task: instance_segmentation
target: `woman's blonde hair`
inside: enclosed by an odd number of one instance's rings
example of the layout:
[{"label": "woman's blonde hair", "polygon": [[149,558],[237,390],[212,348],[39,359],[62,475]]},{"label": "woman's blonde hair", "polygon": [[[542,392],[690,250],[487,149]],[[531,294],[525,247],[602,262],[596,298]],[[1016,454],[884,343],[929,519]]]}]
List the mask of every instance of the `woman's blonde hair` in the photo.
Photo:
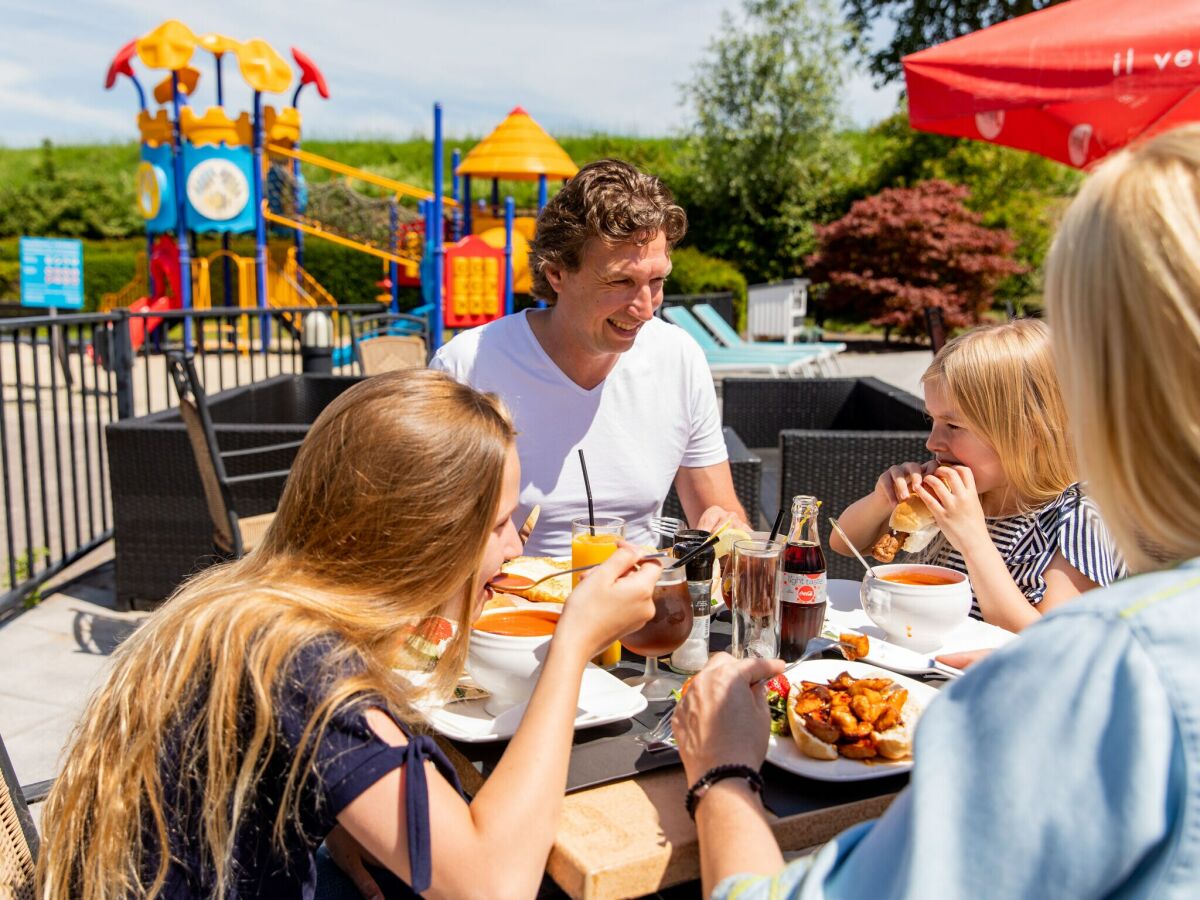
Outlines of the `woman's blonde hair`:
[{"label": "woman's blonde hair", "polygon": [[1047,326],[1038,320],[1022,319],[1011,322],[978,327],[951,340],[941,349],[921,379],[923,384],[936,379],[942,383],[962,417],[996,453],[1020,509],[1029,510],[1054,499],[1077,478],[1067,424],[1066,410],[1055,369]]},{"label": "woman's blonde hair", "polygon": [[312,755],[333,713],[370,696],[402,718],[412,718],[410,690],[390,670],[405,661],[404,622],[417,628],[432,615],[444,615],[458,622],[457,636],[433,669],[433,682],[445,689],[461,670],[482,555],[497,512],[502,474],[515,431],[499,401],[430,370],[410,370],[377,376],[347,390],[320,415],[298,453],[273,522],[261,546],[242,560],[209,570],[185,585],[117,650],[110,678],[88,705],[45,810],[39,874],[43,897],[119,898],[156,896],[168,871],[168,820],[164,797],[164,763],[170,762],[174,784],[200,785],[202,834],[195,836],[222,897],[232,888],[231,862],[239,823],[255,799],[266,762],[281,739],[273,702],[298,651],[316,641],[329,643],[318,678],[329,685],[313,712],[287,774],[273,833],[277,848],[298,821],[302,790],[311,773]]},{"label": "woman's blonde hair", "polygon": [[1143,571],[1186,559],[1200,553],[1200,126],[1188,126],[1167,133],[1107,160],[1086,182],[1066,214],[1048,257],[1046,287],[1047,307],[1084,477],[1132,571]]}]

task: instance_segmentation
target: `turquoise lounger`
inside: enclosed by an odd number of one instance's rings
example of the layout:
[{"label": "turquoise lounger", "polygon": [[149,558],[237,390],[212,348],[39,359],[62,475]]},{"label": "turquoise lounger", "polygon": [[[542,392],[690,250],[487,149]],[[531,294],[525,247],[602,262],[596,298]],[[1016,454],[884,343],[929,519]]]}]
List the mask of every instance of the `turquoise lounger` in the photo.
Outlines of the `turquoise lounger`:
[{"label": "turquoise lounger", "polygon": [[790,344],[783,342],[745,341],[716,309],[707,304],[696,304],[690,310],[715,336],[722,344],[732,349],[751,349],[811,347],[825,350],[835,353],[844,351],[846,347],[845,343],[825,342],[806,342],[799,344]]},{"label": "turquoise lounger", "polygon": [[666,319],[682,329],[700,345],[711,368],[716,371],[721,370],[739,369],[745,371],[765,371],[775,375],[799,376],[819,371],[819,364],[826,351],[819,349],[809,349],[807,345],[797,345],[792,349],[780,351],[769,349],[765,351],[734,349],[721,346],[696,318],[685,307],[664,307],[662,311]]}]

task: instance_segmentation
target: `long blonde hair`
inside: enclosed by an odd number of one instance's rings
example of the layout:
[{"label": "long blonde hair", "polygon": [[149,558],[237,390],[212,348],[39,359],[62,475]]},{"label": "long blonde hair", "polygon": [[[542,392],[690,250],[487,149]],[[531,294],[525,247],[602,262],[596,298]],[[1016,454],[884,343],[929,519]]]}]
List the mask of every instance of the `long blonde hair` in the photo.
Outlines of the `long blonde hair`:
[{"label": "long blonde hair", "polygon": [[922,384],[939,379],[963,417],[998,456],[1019,508],[1027,511],[1053,499],[1076,480],[1076,468],[1068,430],[1066,409],[1054,363],[1048,327],[1038,320],[1022,319],[1002,324],[980,326],[953,339],[944,346],[922,377]]},{"label": "long blonde hair", "polygon": [[1047,261],[1046,297],[1063,384],[1079,449],[1081,471],[1131,569],[1142,572],[1193,557],[1200,551],[1200,127],[1187,125],[1108,159],[1086,182],[1066,214]]},{"label": "long blonde hair", "polygon": [[[433,670],[433,682],[444,689],[461,671],[481,558],[497,512],[502,472],[515,431],[499,401],[429,370],[412,370],[374,377],[346,391],[321,414],[298,452],[276,515],[261,547],[240,561],[209,570],[185,585],[117,650],[110,678],[90,702],[46,806],[39,876],[44,898],[155,897],[167,875],[169,839],[162,777],[170,746],[179,746],[178,782],[202,785],[202,834],[196,837],[223,897],[232,885],[231,861],[239,823],[254,799],[265,765],[280,738],[273,700],[297,652],[317,640],[329,643],[323,662],[331,681],[307,724],[279,802],[273,837],[278,848],[298,818],[302,787],[311,773],[311,756],[333,713],[370,693],[398,715],[412,719],[410,690],[390,672],[403,653],[403,625],[441,614],[458,622],[458,634]],[[151,835],[157,851],[146,854],[146,835]]]}]

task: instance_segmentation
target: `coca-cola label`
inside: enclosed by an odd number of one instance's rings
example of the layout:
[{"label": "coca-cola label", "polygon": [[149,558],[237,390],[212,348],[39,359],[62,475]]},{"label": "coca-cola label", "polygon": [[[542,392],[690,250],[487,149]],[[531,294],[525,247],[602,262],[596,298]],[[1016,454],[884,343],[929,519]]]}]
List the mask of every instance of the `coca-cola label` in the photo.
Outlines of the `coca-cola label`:
[{"label": "coca-cola label", "polygon": [[814,574],[806,574],[784,573],[783,578],[783,599],[788,602],[792,602],[804,604],[814,604],[826,601],[827,585],[827,578],[825,572]]}]

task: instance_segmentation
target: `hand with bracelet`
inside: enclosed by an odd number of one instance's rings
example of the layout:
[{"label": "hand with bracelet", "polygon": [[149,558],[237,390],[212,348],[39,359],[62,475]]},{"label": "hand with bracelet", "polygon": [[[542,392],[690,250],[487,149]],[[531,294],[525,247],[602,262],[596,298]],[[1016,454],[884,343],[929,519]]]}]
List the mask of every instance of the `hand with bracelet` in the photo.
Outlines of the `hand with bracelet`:
[{"label": "hand with bracelet", "polygon": [[[764,816],[759,794],[747,772],[757,773],[765,758],[770,730],[770,717],[764,693],[764,682],[783,671],[783,661],[758,659],[736,660],[724,653],[714,654],[702,672],[694,677],[671,722],[689,787],[705,782],[693,792],[695,817],[702,850],[701,865],[704,895],[708,896],[722,877],[739,872],[775,872],[782,864],[782,855]],[[745,767],[745,770],[731,768],[713,772],[720,767]]]}]

